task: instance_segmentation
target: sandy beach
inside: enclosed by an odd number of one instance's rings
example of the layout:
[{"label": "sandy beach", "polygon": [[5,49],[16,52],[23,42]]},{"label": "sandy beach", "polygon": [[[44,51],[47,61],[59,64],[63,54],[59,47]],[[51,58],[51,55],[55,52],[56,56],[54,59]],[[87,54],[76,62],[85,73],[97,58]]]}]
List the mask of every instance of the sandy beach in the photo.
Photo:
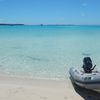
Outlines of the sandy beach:
[{"label": "sandy beach", "polygon": [[24,78],[20,78],[4,76],[0,76],[0,100],[84,100],[81,96],[77,94],[69,81],[65,80],[67,81],[63,81],[47,80],[40,80]]}]

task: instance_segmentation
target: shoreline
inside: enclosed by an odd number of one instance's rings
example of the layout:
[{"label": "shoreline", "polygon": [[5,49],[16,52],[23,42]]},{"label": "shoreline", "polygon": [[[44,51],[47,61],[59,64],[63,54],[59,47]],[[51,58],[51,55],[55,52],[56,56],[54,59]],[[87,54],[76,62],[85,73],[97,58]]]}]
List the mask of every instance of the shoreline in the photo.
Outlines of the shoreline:
[{"label": "shoreline", "polygon": [[37,100],[83,100],[82,97],[77,94],[72,86],[71,82],[66,80],[65,81],[52,80],[35,79],[23,78],[10,77],[4,76],[0,76],[0,99],[5,100],[19,100],[17,99],[22,100],[22,99],[25,100],[34,100],[32,99]]},{"label": "shoreline", "polygon": [[69,75],[66,74],[66,77],[59,77],[61,78],[57,77],[42,77],[38,76],[36,77],[35,75],[35,77],[32,75],[27,75],[23,74],[25,75],[21,74],[23,75],[19,74],[21,75],[16,74],[2,73],[0,73],[0,77],[4,77],[13,78],[24,79],[37,80],[44,80],[57,81],[64,81],[69,80]]}]

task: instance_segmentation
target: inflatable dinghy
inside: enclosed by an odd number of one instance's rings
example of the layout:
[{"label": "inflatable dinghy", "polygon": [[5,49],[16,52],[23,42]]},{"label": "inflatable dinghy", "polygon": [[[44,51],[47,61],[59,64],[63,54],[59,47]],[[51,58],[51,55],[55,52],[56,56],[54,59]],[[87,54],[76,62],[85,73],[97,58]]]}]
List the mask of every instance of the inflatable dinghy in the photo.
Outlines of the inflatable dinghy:
[{"label": "inflatable dinghy", "polygon": [[77,68],[70,68],[69,73],[70,73],[70,77],[72,81],[73,82],[78,85],[85,88],[93,90],[100,91],[100,72],[98,71],[92,71],[92,73],[86,73],[82,70],[80,70]]}]

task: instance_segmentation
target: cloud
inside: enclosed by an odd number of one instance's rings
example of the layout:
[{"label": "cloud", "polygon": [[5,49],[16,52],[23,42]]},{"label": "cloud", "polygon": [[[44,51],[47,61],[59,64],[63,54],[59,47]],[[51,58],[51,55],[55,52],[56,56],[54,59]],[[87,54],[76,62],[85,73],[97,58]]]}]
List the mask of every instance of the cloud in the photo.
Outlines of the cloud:
[{"label": "cloud", "polygon": [[5,20],[1,18],[0,17],[0,22],[4,22]]},{"label": "cloud", "polygon": [[83,3],[82,6],[85,7],[87,6],[87,3]]},{"label": "cloud", "polygon": [[83,13],[82,11],[81,16],[84,17],[85,15],[84,11]]},{"label": "cloud", "polygon": [[0,18],[0,20],[5,20],[2,18]]}]

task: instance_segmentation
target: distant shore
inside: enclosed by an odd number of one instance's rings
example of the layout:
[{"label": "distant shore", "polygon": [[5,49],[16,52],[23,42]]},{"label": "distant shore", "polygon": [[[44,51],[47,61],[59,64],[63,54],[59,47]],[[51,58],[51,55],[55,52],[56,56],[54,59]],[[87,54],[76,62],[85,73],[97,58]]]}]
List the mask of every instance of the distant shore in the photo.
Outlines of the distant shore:
[{"label": "distant shore", "polygon": [[76,26],[73,24],[16,24],[4,23],[0,23],[0,25],[4,25],[7,26],[5,25],[10,26],[22,25],[26,25],[39,26]]},{"label": "distant shore", "polygon": [[0,23],[0,25],[11,26],[21,25],[25,25],[23,24],[10,24]]},{"label": "distant shore", "polygon": [[5,26],[12,26],[23,25],[21,26],[26,25],[39,26],[100,26],[100,25],[97,25],[93,24],[94,25],[90,24],[92,25],[85,24],[87,25],[83,24],[82,25],[78,24],[23,24],[17,23],[19,24],[6,23],[0,23],[0,26],[4,25]]}]

